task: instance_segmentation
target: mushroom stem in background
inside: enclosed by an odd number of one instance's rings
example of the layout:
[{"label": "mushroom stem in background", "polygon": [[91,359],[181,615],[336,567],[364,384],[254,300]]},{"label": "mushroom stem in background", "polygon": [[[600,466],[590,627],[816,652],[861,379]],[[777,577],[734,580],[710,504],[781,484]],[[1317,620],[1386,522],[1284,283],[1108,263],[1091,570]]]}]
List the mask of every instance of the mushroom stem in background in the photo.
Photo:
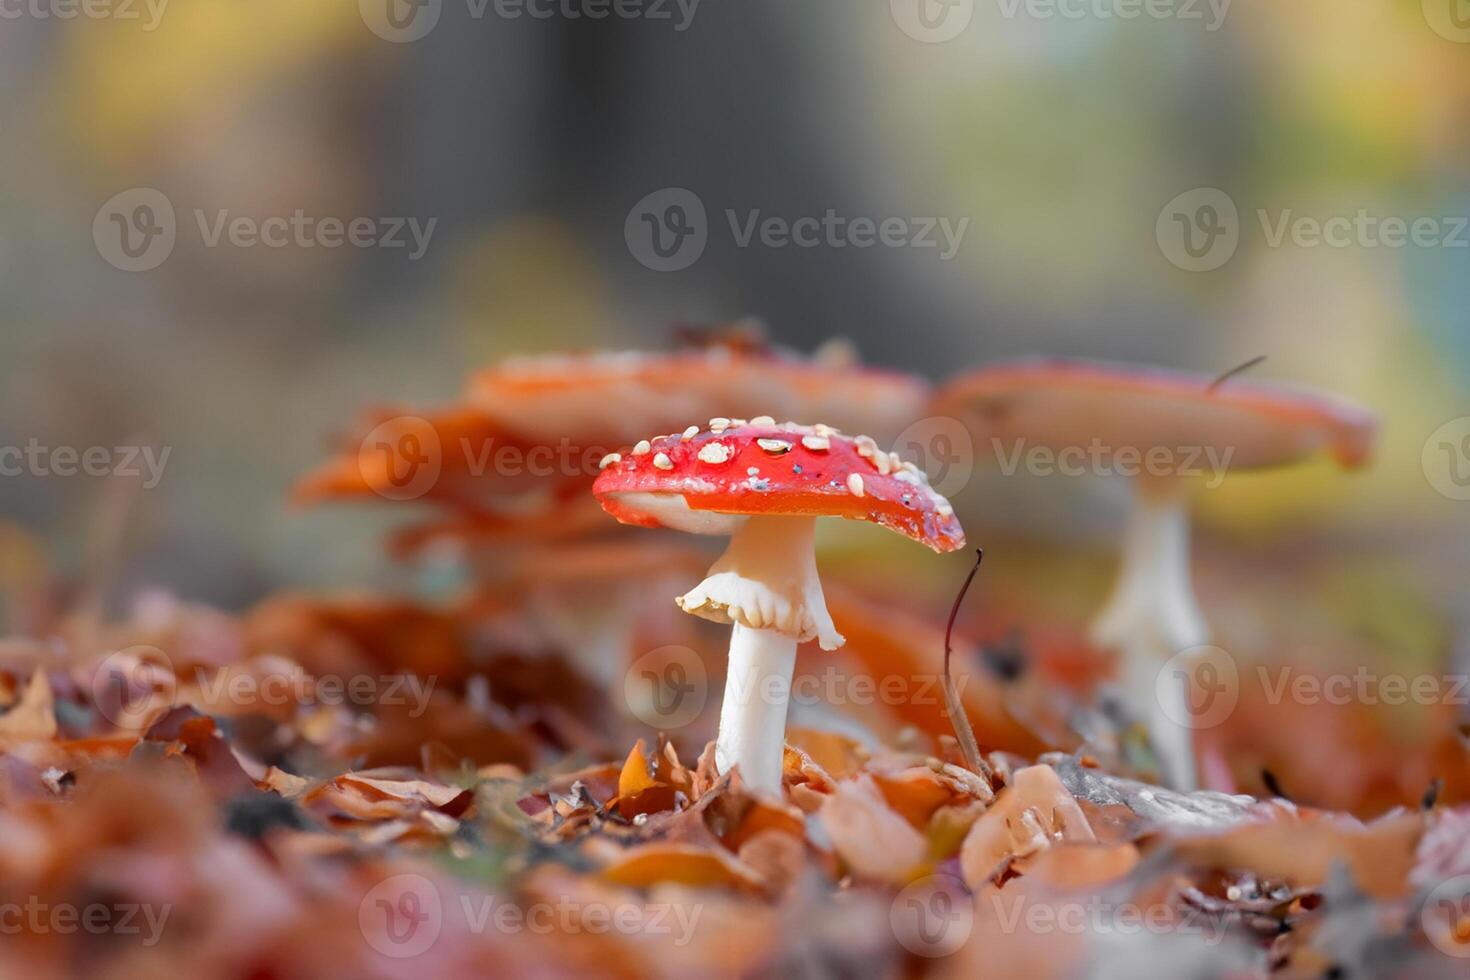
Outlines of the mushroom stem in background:
[{"label": "mushroom stem in background", "polygon": [[1114,592],[1093,624],[1092,636],[1099,645],[1120,651],[1122,658],[1120,677],[1124,702],[1130,717],[1147,723],[1151,742],[1168,786],[1191,791],[1197,783],[1192,730],[1172,719],[1189,718],[1187,701],[1189,693],[1185,678],[1159,678],[1159,668],[1177,653],[1209,642],[1208,628],[1194,597],[1190,567],[1189,481],[1179,477],[1143,478],[1136,481],[1136,494],[1125,535],[1122,564]]},{"label": "mushroom stem in background", "polygon": [[1093,362],[1033,360],[991,365],[950,381],[935,397],[933,411],[963,413],[977,442],[1023,440],[1061,452],[1095,444],[1150,460],[1162,452],[1168,474],[1139,478],[1134,512],[1130,518],[1119,583],[1091,631],[1098,645],[1122,652],[1123,684],[1134,720],[1151,719],[1154,749],[1173,789],[1189,789],[1195,783],[1191,732],[1167,721],[1169,716],[1188,720],[1189,679],[1169,661],[1178,653],[1209,642],[1207,629],[1194,600],[1189,573],[1189,470],[1178,454],[1188,451],[1196,461],[1202,451],[1219,470],[1259,470],[1286,465],[1326,451],[1347,469],[1364,465],[1372,454],[1376,421],[1370,411],[1325,393],[1234,379],[1261,361],[1258,357],[1216,377],[1151,368]]},{"label": "mushroom stem in background", "polygon": [[1126,650],[1146,640],[1156,642],[1173,653],[1208,641],[1208,630],[1194,596],[1190,568],[1190,485],[1184,478],[1139,478],[1125,534],[1121,566],[1115,588],[1091,629],[1094,640],[1102,645]]}]

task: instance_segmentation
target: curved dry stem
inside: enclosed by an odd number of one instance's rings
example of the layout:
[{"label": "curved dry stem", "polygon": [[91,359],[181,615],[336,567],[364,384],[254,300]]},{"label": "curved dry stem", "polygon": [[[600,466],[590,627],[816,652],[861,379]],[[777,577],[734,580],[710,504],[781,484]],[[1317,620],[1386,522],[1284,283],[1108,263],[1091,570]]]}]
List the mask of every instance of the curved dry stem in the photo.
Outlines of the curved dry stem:
[{"label": "curved dry stem", "polygon": [[965,712],[951,673],[952,633],[960,606],[978,572],[983,559],[983,550],[976,548],[977,558],[958,594],[950,613],[946,629],[945,638],[942,685],[946,712],[954,727],[961,750],[969,767],[988,781],[993,781],[993,771],[980,752],[972,727]]}]

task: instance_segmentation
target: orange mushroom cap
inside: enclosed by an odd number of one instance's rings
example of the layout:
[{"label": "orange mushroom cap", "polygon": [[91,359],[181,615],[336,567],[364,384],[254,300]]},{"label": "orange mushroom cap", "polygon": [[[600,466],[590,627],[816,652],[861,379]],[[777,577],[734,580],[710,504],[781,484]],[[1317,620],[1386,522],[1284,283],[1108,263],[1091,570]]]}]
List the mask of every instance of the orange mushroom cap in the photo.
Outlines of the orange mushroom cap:
[{"label": "orange mushroom cap", "polygon": [[1249,469],[1283,465],[1326,451],[1344,468],[1366,465],[1372,453],[1377,425],[1373,412],[1327,392],[1278,384],[1233,379],[1222,383],[1207,375],[1120,364],[1049,359],[1026,359],[984,367],[951,380],[935,395],[935,410],[966,417],[986,438],[1024,439],[1059,448],[1099,441],[1112,451],[1124,448],[1145,452],[1154,447],[1198,447],[1232,451],[1231,467]]},{"label": "orange mushroom cap", "polygon": [[[324,500],[418,500],[476,510],[535,510],[533,495],[555,493],[558,487],[585,488],[592,478],[591,462],[595,462],[597,449],[590,447],[565,455],[578,465],[563,468],[553,463],[530,464],[540,444],[513,436],[478,409],[459,406],[421,413],[380,408],[367,416],[358,436],[340,447],[339,453],[300,479],[291,494],[296,503],[317,503]],[[501,466],[497,453],[511,453],[511,465]],[[591,457],[585,470],[580,464],[583,457]]]},{"label": "orange mushroom cap", "polygon": [[869,368],[850,362],[818,357],[808,358],[765,350],[718,346],[703,350],[671,353],[607,352],[508,359],[472,377],[466,398],[513,432],[536,439],[585,434],[616,443],[630,442],[644,433],[674,427],[679,420],[723,413],[734,415],[763,411],[786,417],[829,418],[852,428],[890,437],[920,416],[930,388],[925,380],[903,373]]}]

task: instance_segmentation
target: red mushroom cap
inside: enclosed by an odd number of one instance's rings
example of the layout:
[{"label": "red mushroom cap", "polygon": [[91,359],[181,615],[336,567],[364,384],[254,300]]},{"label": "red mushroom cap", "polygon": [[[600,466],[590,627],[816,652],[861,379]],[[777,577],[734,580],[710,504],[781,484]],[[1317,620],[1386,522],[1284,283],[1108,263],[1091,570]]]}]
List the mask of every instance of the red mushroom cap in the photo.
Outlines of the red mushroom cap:
[{"label": "red mushroom cap", "polygon": [[1377,418],[1363,407],[1322,391],[1234,379],[1219,383],[1208,375],[1102,362],[1031,359],[988,366],[950,380],[935,397],[935,410],[966,416],[986,437],[1023,438],[1055,447],[1082,445],[1095,438],[1114,451],[1126,447],[1145,451],[1155,446],[1233,449],[1233,468],[1259,468],[1294,462],[1326,449],[1344,468],[1363,466],[1372,454]]},{"label": "red mushroom cap", "polygon": [[709,428],[642,441],[630,451],[610,456],[592,489],[605,510],[623,523],[712,534],[731,534],[748,516],[834,516],[880,524],[942,553],[964,547],[964,533],[948,501],[931,488],[923,471],[883,450],[865,436],[850,437],[824,425],[806,426],[760,418],[753,421],[713,419]]}]

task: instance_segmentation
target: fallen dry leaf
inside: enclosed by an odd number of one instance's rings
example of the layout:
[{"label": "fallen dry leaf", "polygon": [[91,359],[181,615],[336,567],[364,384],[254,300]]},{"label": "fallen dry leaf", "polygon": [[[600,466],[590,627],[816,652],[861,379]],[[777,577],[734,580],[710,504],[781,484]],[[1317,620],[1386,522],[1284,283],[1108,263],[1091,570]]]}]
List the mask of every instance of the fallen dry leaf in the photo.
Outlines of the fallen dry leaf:
[{"label": "fallen dry leaf", "polygon": [[966,884],[977,891],[1013,862],[1025,859],[1059,843],[1092,843],[1096,837],[1082,811],[1051,766],[1039,765],[1018,770],[1011,777],[1009,785],[1000,792],[992,806],[977,820],[964,841],[960,858]]},{"label": "fallen dry leaf", "polygon": [[865,774],[838,783],[820,811],[819,818],[837,853],[854,874],[864,879],[900,885],[906,882],[923,868],[928,854],[927,841],[903,816],[889,806],[871,776]]}]

